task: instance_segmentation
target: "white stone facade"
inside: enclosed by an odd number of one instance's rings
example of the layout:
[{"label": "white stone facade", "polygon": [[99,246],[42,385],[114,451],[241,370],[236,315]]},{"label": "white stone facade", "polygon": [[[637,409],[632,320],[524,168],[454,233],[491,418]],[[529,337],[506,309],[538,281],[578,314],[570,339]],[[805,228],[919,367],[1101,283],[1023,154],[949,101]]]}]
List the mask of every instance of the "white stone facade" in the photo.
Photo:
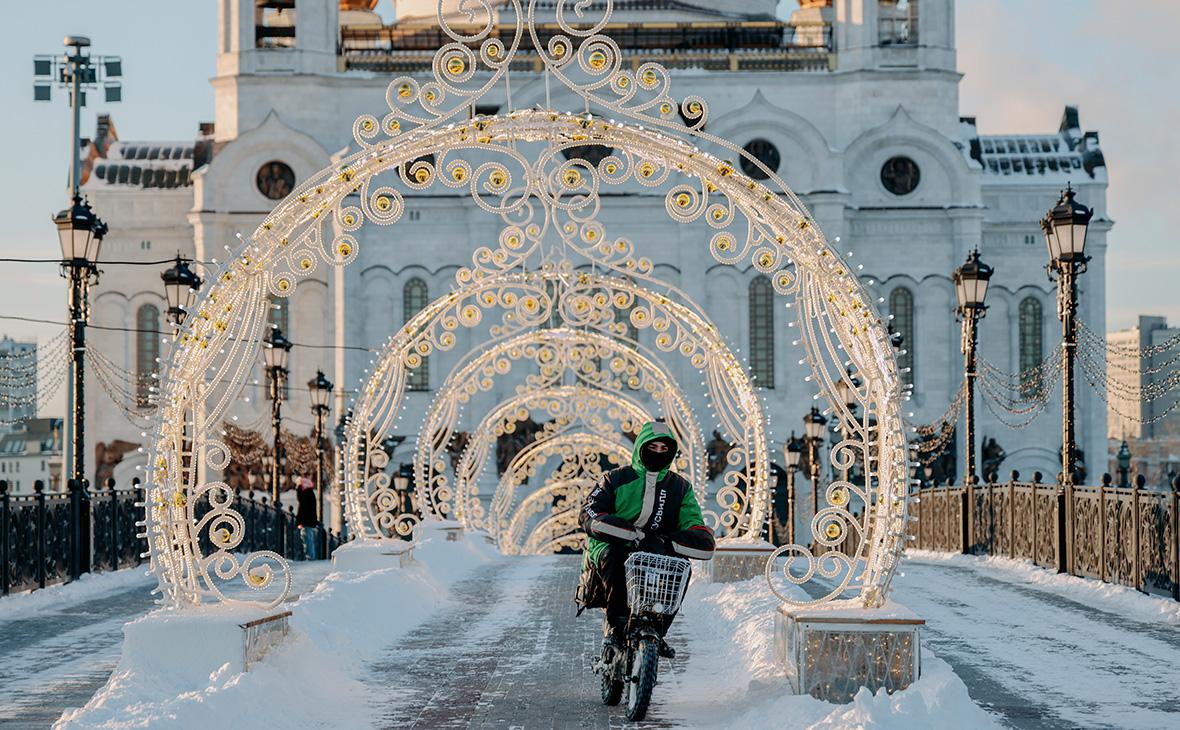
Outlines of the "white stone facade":
[{"label": "white stone facade", "polygon": [[[960,119],[952,0],[914,0],[913,43],[883,41],[878,0],[807,2],[796,19],[827,22],[831,39],[820,69],[765,71],[736,71],[672,70],[674,92],[701,94],[710,104],[709,132],[742,145],[759,138],[774,145],[781,160],[778,171],[811,209],[827,236],[849,250],[887,309],[894,290],[907,287],[914,298],[911,350],[915,378],[914,423],[928,422],[943,412],[961,381],[962,367],[950,274],[974,247],[996,270],[980,335],[982,356],[1008,372],[1020,370],[1020,303],[1030,297],[1040,303],[1043,356],[1061,340],[1053,289],[1044,272],[1046,255],[1038,223],[1068,180],[1095,214],[1087,250],[1094,257],[1082,281],[1082,317],[1094,331],[1105,331],[1106,173],[1095,135],[1077,129],[1076,112],[1068,109],[1060,131],[1034,137],[979,137],[972,120]],[[363,112],[380,114],[390,74],[350,70],[338,51],[340,14],[335,0],[297,0],[290,47],[258,47],[253,0],[222,0],[218,5],[220,27],[211,160],[191,172],[191,186],[157,189],[89,181],[85,191],[111,229],[103,255],[154,260],[179,252],[203,261],[222,257],[237,234],[248,235],[275,204],[254,183],[263,163],[282,161],[300,182],[351,148],[351,121]],[[338,274],[324,265],[299,285],[290,303],[291,366],[293,431],[307,433],[311,419],[303,386],[321,367],[341,390],[356,388],[371,354],[329,347],[379,348],[404,320],[403,289],[412,277],[426,281],[431,298],[446,292],[458,267],[469,263],[473,242],[493,241],[500,223],[460,198],[434,190],[407,197],[408,213],[395,228],[367,227],[358,232],[360,258]],[[712,264],[698,231],[668,222],[660,198],[639,191],[609,201],[601,217],[609,233],[626,236],[658,264],[657,273],[698,300],[742,353],[749,348],[748,286],[754,271]],[[1030,428],[1011,432],[979,402],[977,433],[998,439],[1009,455],[1001,470],[1042,471],[1050,481],[1059,470],[1060,395]],[[764,392],[776,443],[800,428],[813,396],[786,325],[788,312],[775,309],[774,387]],[[111,268],[95,292],[95,321],[134,328],[135,311],[146,302],[164,308],[159,279],[135,267]],[[686,3],[665,3],[669,9],[627,10],[629,20],[680,23],[733,20],[739,12],[766,18],[776,3],[712,2],[713,10],[694,10]],[[1106,459],[1106,412],[1101,400],[1079,387],[1079,437],[1093,470]],[[93,393],[87,429],[91,440],[144,439],[100,394]],[[895,195],[883,183],[882,166],[901,155],[916,163],[921,175],[912,193]],[[546,87],[541,75],[512,73],[512,106],[523,109],[546,101]],[[92,331],[92,342],[134,370],[135,335]],[[409,462],[414,430],[432,396],[411,392],[401,434],[410,436],[393,460]],[[266,424],[263,388],[249,388],[239,408],[239,425]],[[429,385],[435,388],[465,350],[462,338],[455,351],[431,357]],[[555,107],[579,109],[581,104],[559,94],[551,87]],[[685,364],[669,363],[683,383],[697,383]],[[507,107],[505,90],[497,88],[484,103]],[[801,25],[797,39],[815,30]]]}]

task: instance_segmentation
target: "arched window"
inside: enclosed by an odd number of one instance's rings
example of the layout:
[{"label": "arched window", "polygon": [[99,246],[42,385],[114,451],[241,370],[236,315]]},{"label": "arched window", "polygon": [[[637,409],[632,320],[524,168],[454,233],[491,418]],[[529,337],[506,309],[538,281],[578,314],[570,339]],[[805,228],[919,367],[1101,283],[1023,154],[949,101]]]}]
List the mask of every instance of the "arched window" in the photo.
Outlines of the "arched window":
[{"label": "arched window", "polygon": [[757,386],[770,389],[774,388],[774,291],[769,278],[759,275],[751,281],[748,288],[749,302],[749,364]]},{"label": "arched window", "polygon": [[1019,367],[1021,374],[1021,394],[1027,396],[1035,392],[1037,385],[1032,369],[1043,361],[1043,308],[1039,299],[1029,296],[1021,301],[1019,307]]},{"label": "arched window", "polygon": [[914,295],[908,288],[900,287],[892,291],[889,298],[889,309],[894,318],[893,322],[895,331],[901,335],[903,339],[901,350],[898,355],[898,364],[901,371],[900,377],[904,383],[910,384],[914,383],[916,346],[914,308]]},{"label": "arched window", "polygon": [[[403,290],[403,305],[406,323],[428,304],[428,288],[426,282],[418,278],[413,278],[406,283]],[[422,391],[429,389],[429,374],[428,357],[423,357],[421,365],[409,371],[407,377],[407,390]]]},{"label": "arched window", "polygon": [[152,406],[150,388],[157,382],[152,376],[158,372],[157,359],[160,353],[159,324],[160,311],[158,307],[146,303],[137,310],[136,321],[136,370],[137,378],[136,397],[137,405],[142,408]]}]

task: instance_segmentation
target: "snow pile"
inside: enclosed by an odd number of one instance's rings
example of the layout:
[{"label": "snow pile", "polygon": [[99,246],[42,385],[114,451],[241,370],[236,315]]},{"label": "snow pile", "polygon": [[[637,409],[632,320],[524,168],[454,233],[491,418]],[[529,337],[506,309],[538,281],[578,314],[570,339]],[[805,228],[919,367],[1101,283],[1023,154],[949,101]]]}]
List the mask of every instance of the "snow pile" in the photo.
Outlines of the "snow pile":
[{"label": "snow pile", "polygon": [[1161,622],[1180,625],[1180,603],[1168,598],[1147,595],[1133,588],[1055,572],[1035,565],[1028,561],[1001,557],[977,556],[921,550],[906,550],[905,559],[922,563],[949,564],[969,569],[981,575],[1015,584],[1034,585],[1042,590],[1129,618],[1148,623]]},{"label": "snow pile", "polygon": [[[477,537],[448,541],[442,533],[426,531],[414,552],[414,564],[374,570],[336,570],[295,602],[267,612],[236,607],[216,606],[181,612],[159,610],[126,625],[122,659],[106,685],[83,708],[65,713],[55,728],[330,727],[363,727],[371,725],[366,688],[360,680],[366,664],[448,601],[448,586],[495,556],[494,550]],[[235,624],[287,609],[292,610],[289,636],[248,672],[241,671],[242,633]],[[343,547],[344,565],[369,551],[360,562],[372,563],[371,552],[389,549],[369,543]],[[399,557],[389,556],[387,565],[399,566]]]},{"label": "snow pile", "polygon": [[863,688],[849,705],[834,705],[806,695],[793,695],[788,678],[773,657],[774,613],[779,602],[766,591],[764,578],[757,578],[747,582],[724,584],[693,584],[687,596],[678,622],[681,636],[686,635],[691,654],[682,673],[662,676],[661,693],[656,699],[662,711],[670,714],[688,726],[754,730],[769,727],[789,729],[883,728],[913,730],[921,728],[998,728],[994,719],[971,701],[966,687],[948,665],[923,648],[921,679],[908,689],[890,695],[882,690],[875,695]]},{"label": "snow pile", "polygon": [[0,622],[33,617],[65,607],[75,607],[82,602],[137,588],[147,591],[156,584],[156,579],[148,574],[144,566],[139,568],[130,568],[112,572],[88,573],[69,583],[56,585],[23,593],[9,595],[0,600]]}]

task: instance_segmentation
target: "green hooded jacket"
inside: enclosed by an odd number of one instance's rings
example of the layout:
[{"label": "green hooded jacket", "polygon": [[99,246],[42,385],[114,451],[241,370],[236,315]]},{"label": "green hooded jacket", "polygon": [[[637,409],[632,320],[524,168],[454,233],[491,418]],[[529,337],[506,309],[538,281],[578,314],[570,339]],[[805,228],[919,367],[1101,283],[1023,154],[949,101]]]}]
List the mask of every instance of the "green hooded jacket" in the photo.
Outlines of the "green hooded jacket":
[{"label": "green hooded jacket", "polygon": [[[712,555],[712,534],[704,524],[700,507],[690,484],[683,477],[667,468],[650,475],[641,460],[640,452],[644,445],[656,439],[670,440],[678,451],[679,445],[671,429],[663,422],[647,422],[641,429],[634,443],[631,465],[609,471],[590,493],[583,507],[580,522],[589,537],[585,560],[598,564],[610,538],[625,541],[636,539],[640,536],[619,524],[621,519],[646,535],[659,534],[671,537],[672,550],[687,557],[706,560]],[[689,530],[702,531],[707,534],[707,551],[699,539],[677,541],[674,534]],[[700,532],[695,532],[693,538],[706,537]],[[613,518],[604,522],[603,517]]]}]

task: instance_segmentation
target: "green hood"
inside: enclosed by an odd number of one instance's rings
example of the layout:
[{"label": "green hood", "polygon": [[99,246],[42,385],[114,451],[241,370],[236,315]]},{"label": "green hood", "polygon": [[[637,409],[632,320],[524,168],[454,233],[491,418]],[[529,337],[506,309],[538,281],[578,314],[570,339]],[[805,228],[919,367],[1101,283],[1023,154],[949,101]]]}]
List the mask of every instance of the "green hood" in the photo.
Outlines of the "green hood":
[{"label": "green hood", "polygon": [[[646,475],[648,469],[643,465],[640,453],[643,446],[649,442],[659,439],[672,441],[675,455],[679,449],[679,444],[672,430],[665,422],[647,422],[641,428],[636,438],[633,449],[631,466],[638,474],[642,480]],[[657,481],[662,480],[672,465],[660,471],[657,477]]]}]

